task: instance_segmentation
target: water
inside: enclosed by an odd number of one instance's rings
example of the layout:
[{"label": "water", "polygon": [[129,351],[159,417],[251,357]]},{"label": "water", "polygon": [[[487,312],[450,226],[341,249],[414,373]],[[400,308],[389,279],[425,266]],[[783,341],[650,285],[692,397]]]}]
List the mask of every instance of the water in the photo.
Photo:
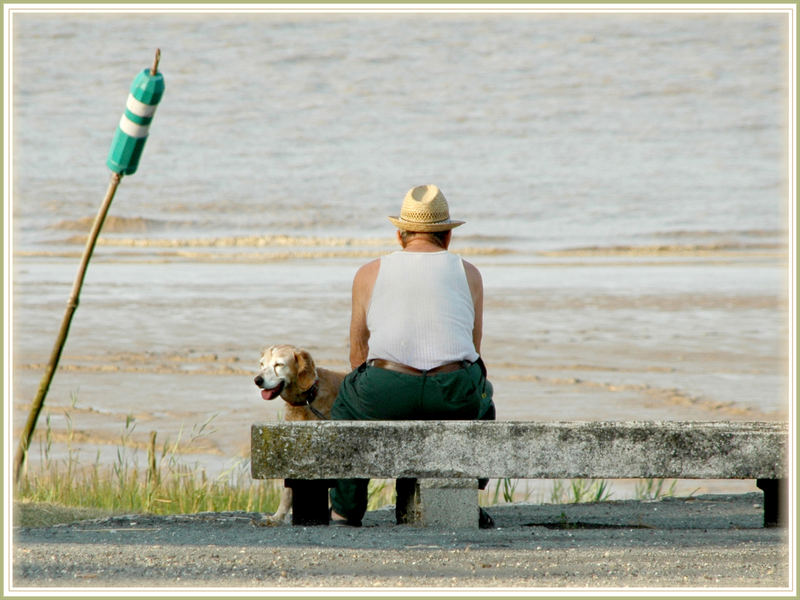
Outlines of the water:
[{"label": "water", "polygon": [[122,180],[89,272],[59,372],[47,400],[52,426],[65,432],[65,410],[87,438],[80,449],[112,448],[127,414],[134,413],[142,440],[151,428],[167,437],[215,415],[216,431],[197,459],[208,465],[246,454],[249,423],[278,416],[279,405],[261,402],[251,381],[260,347],[276,342],[305,346],[326,366],[346,369],[350,281],[359,264],[393,248],[388,214],[396,214],[407,188],[436,182],[450,200],[452,215],[468,222],[456,231],[452,248],[481,268],[486,288],[484,355],[495,383],[500,419],[782,419],[788,416],[788,189],[787,136],[789,27],[785,14],[467,14],[105,13],[15,13],[13,24],[12,222],[13,414],[17,430],[35,392],[61,319],[88,228],[109,183],[104,160],[131,81],[161,47],[166,89],[137,173]]},{"label": "water", "polygon": [[404,191],[418,181],[437,181],[471,225],[468,233],[513,236],[513,245],[552,248],[605,242],[630,243],[659,234],[689,231],[783,231],[785,180],[786,19],[777,15],[237,15],[29,15],[15,17],[14,54],[15,214],[23,242],[35,243],[42,227],[93,214],[104,189],[106,153],[131,79],[161,46],[167,87],[139,173],[126,184],[115,214],[153,220],[171,233],[231,235],[298,232],[385,235],[385,213],[395,211]]}]

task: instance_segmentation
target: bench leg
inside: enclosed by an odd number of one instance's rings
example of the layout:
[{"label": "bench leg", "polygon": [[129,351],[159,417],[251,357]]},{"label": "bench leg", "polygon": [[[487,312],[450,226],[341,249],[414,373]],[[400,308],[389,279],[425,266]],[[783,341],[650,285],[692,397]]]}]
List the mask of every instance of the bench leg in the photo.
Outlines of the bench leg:
[{"label": "bench leg", "polygon": [[758,488],[764,491],[764,527],[787,527],[788,488],[786,479],[758,479],[756,483]]},{"label": "bench leg", "polygon": [[328,489],[330,485],[330,480],[313,480],[285,479],[285,486],[293,489],[292,500],[292,525],[307,526],[328,525],[330,516],[328,504]]},{"label": "bench leg", "polygon": [[415,479],[398,480],[396,489],[398,497],[396,512],[398,523],[406,523],[428,527],[434,527],[451,529],[462,528],[478,528],[478,490],[477,479]]},{"label": "bench leg", "polygon": [[396,499],[395,512],[396,520],[397,524],[415,523],[420,521],[420,516],[418,512],[419,505],[417,479],[411,478],[397,478],[395,484]]}]

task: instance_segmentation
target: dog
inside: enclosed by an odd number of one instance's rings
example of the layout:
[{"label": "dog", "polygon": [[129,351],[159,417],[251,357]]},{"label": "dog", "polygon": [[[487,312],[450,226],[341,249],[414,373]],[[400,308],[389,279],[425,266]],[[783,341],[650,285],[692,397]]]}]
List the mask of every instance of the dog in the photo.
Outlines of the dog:
[{"label": "dog", "polygon": [[[331,410],[340,386],[345,374],[322,368],[317,368],[310,354],[306,351],[290,345],[274,345],[264,349],[261,355],[258,375],[254,379],[255,384],[261,391],[262,398],[268,402],[280,396],[286,404],[285,421],[330,420]],[[277,525],[284,522],[292,505],[292,489],[284,487],[277,512],[265,518],[265,525]]]}]

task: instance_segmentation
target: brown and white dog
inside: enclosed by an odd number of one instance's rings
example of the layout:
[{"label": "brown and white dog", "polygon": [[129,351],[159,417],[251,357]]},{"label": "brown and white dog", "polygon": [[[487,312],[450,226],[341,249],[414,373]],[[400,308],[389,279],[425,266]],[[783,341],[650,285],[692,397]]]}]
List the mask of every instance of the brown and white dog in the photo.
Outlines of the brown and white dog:
[{"label": "brown and white dog", "polygon": [[[254,379],[255,383],[261,390],[262,399],[269,401],[281,396],[287,406],[285,420],[291,421],[321,420],[330,418],[331,409],[345,374],[316,367],[311,355],[306,351],[290,345],[276,345],[263,349],[258,374]],[[284,521],[292,504],[292,490],[284,487],[277,513],[266,518],[265,524],[277,525]]]}]

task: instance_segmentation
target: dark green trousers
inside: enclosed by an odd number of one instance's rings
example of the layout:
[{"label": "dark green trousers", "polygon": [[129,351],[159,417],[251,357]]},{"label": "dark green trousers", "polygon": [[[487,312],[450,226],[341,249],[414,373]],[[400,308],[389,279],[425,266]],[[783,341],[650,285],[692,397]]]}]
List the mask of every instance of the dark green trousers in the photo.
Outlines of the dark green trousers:
[{"label": "dark green trousers", "polygon": [[[333,420],[495,420],[495,410],[492,398],[493,390],[491,383],[486,379],[484,365],[479,361],[454,372],[431,375],[411,375],[369,366],[363,364],[345,377],[333,406],[331,416]],[[333,510],[352,523],[360,523],[366,511],[368,479],[341,479],[331,491],[330,497]],[[489,480],[480,480],[481,490]]]}]

